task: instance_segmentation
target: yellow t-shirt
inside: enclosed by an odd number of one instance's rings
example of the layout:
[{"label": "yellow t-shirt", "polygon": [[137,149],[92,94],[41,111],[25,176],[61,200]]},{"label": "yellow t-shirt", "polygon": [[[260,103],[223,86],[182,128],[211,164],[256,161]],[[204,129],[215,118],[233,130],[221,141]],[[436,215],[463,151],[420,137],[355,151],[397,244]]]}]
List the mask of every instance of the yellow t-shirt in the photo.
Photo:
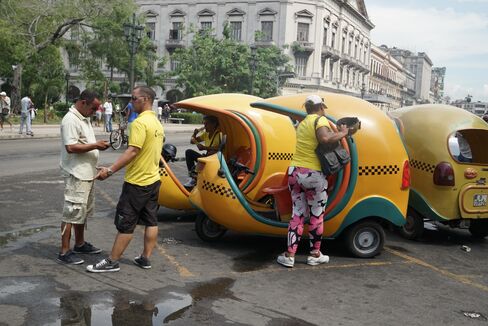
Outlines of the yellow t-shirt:
[{"label": "yellow t-shirt", "polygon": [[160,179],[159,172],[159,162],[163,145],[164,131],[161,124],[153,111],[144,111],[131,123],[129,141],[129,145],[139,148],[140,151],[133,161],[127,165],[124,181],[135,185],[144,186],[152,184]]},{"label": "yellow t-shirt", "polygon": [[290,164],[291,166],[302,167],[320,171],[321,169],[320,163],[315,152],[315,148],[317,147],[318,143],[316,136],[316,129],[317,129],[323,126],[330,128],[330,124],[326,117],[322,117],[318,120],[316,128],[313,127],[318,116],[317,114],[309,114],[299,125],[296,132],[297,137],[296,150],[292,160]]},{"label": "yellow t-shirt", "polygon": [[200,137],[204,142],[205,146],[214,148],[219,146],[221,142],[221,136],[222,138],[221,132],[218,131],[218,130],[214,132],[214,133],[211,137],[207,131],[203,132]]}]

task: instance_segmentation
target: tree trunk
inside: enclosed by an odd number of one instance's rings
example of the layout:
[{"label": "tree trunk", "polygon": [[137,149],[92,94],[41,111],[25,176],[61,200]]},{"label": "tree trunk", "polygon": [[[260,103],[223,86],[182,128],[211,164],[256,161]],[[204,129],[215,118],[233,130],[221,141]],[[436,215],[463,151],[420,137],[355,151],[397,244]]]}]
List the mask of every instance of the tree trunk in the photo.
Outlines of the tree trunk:
[{"label": "tree trunk", "polygon": [[44,103],[44,123],[47,123],[48,122],[48,118],[49,110],[47,100],[48,96],[46,91]]}]

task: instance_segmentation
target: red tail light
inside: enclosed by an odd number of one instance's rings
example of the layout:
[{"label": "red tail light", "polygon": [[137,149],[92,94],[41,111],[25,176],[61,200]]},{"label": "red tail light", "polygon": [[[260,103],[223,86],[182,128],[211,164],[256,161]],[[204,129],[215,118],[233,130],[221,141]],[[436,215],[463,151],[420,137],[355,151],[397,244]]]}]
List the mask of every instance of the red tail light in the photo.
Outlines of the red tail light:
[{"label": "red tail light", "polygon": [[435,168],[433,177],[433,181],[435,185],[446,186],[454,186],[455,184],[455,180],[454,171],[450,163],[446,162],[440,162]]},{"label": "red tail light", "polygon": [[402,182],[401,189],[404,190],[409,188],[411,184],[411,178],[409,161],[407,160],[406,160],[403,165]]}]

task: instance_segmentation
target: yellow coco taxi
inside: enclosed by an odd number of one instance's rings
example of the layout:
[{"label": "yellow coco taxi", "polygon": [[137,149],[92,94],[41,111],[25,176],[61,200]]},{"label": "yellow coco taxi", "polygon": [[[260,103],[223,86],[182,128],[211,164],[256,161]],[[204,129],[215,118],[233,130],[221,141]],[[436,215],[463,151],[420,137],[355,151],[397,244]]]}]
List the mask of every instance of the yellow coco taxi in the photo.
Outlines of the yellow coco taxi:
[{"label": "yellow coco taxi", "polygon": [[402,134],[409,154],[412,170],[412,183],[406,224],[402,229],[402,234],[409,239],[418,238],[424,230],[424,219],[443,223],[455,227],[469,228],[472,235],[479,238],[484,238],[488,233],[488,207],[487,203],[488,193],[488,125],[480,118],[465,110],[451,106],[431,104],[408,107],[393,111],[389,114],[397,124]]},{"label": "yellow coco taxi", "polygon": [[[281,236],[286,236],[291,210],[290,196],[287,190],[286,172],[295,149],[295,131],[291,119],[300,120],[306,115],[302,105],[308,94],[260,100],[255,98],[251,106],[250,96],[233,94],[219,94],[191,99],[177,103],[179,107],[217,116],[226,140],[221,152],[198,160],[197,169],[197,186],[187,195],[191,204],[203,212],[196,220],[196,231],[203,240],[213,240],[219,238],[227,229],[248,233]],[[335,238],[345,233],[346,244],[353,255],[360,257],[371,257],[377,255],[383,247],[385,235],[380,223],[389,222],[399,226],[404,224],[408,200],[409,172],[408,157],[393,122],[374,106],[359,99],[337,94],[321,94],[327,99],[330,122],[346,116],[357,116],[362,124],[361,130],[342,144],[350,151],[351,161],[341,172],[330,178],[329,204],[326,211],[324,237]],[[169,189],[163,185],[162,189]]]}]

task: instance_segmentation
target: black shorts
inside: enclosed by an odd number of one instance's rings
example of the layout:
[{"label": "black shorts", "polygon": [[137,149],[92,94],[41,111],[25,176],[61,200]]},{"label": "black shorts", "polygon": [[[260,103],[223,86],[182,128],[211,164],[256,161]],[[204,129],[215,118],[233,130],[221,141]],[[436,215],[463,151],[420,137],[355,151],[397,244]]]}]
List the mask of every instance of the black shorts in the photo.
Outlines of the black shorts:
[{"label": "black shorts", "polygon": [[117,205],[114,223],[119,233],[132,234],[137,224],[142,224],[148,226],[157,226],[158,195],[161,182],[159,181],[147,186],[139,186],[124,182],[121,195]]}]

